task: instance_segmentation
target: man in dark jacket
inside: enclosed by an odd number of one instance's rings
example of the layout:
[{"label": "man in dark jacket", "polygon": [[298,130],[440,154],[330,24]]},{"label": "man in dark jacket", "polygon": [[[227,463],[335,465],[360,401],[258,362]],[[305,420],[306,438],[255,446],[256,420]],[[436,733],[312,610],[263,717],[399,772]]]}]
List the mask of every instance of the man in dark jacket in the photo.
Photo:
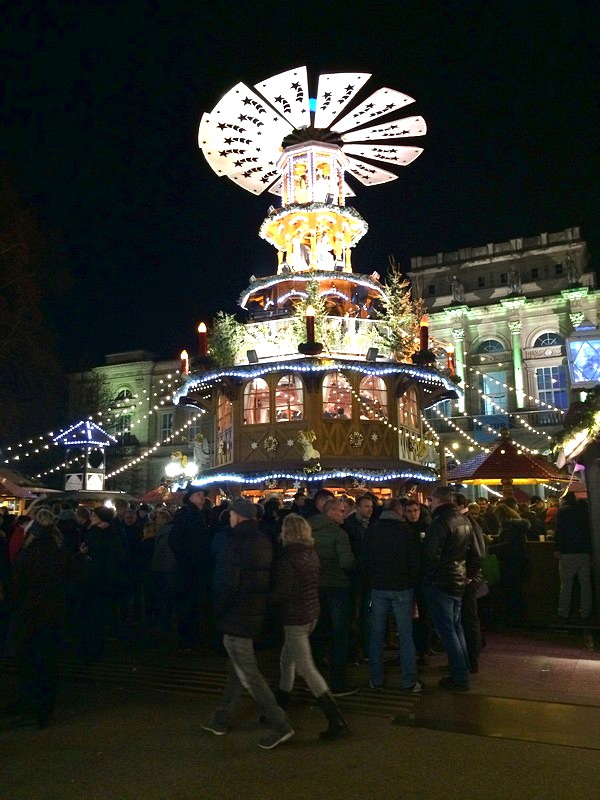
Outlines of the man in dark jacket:
[{"label": "man in dark jacket", "polygon": [[320,564],[319,590],[321,610],[320,620],[311,638],[317,662],[320,666],[324,660],[324,646],[327,639],[327,633],[331,630],[330,669],[330,685],[333,696],[343,696],[355,693],[359,689],[348,686],[346,677],[348,654],[351,606],[350,605],[350,573],[354,570],[356,563],[346,531],[341,527],[344,519],[344,507],[341,501],[335,498],[325,501],[322,512],[308,519],[311,527]]},{"label": "man in dark jacket", "polygon": [[469,690],[469,662],[461,618],[462,597],[466,584],[481,570],[481,559],[475,552],[473,545],[474,533],[469,522],[458,510],[453,501],[454,492],[450,487],[440,486],[432,494],[432,522],[426,533],[424,549],[423,578],[432,620],[448,655],[450,676],[440,680],[439,685],[447,689],[465,691]]},{"label": "man in dark jacket", "polygon": [[374,689],[382,689],[384,680],[383,659],[383,649],[389,612],[394,614],[399,640],[399,649],[403,690],[413,693],[421,693],[424,687],[417,679],[416,653],[412,635],[412,622],[414,602],[414,588],[419,578],[420,538],[403,520],[401,499],[389,501],[376,524],[365,535],[361,557],[361,565],[368,578],[371,589],[371,625],[369,655],[370,686]]},{"label": "man in dark jacket", "polygon": [[558,616],[565,620],[569,620],[573,583],[576,576],[578,580],[580,592],[580,614],[584,621],[590,618],[592,611],[591,561],[592,547],[590,521],[586,501],[577,501],[574,492],[567,492],[556,515],[556,528],[554,554],[559,561],[560,589]]},{"label": "man in dark jacket", "polygon": [[182,508],[176,513],[168,539],[169,545],[177,564],[176,583],[176,597],[178,624],[179,654],[189,654],[200,641],[200,618],[202,614],[205,635],[208,628],[208,616],[211,574],[211,536],[206,522],[205,507],[207,502],[206,491],[192,486],[184,496]]},{"label": "man in dark jacket", "polygon": [[360,566],[363,543],[368,531],[373,523],[374,502],[370,495],[363,495],[357,499],[354,511],[345,518],[343,527],[347,532],[352,550],[358,566],[350,577],[351,585],[351,613],[350,652],[351,660],[355,663],[362,663],[364,654],[366,655],[369,645],[369,586],[363,571]]},{"label": "man in dark jacket", "polygon": [[216,735],[225,735],[244,687],[259,705],[262,713],[272,730],[258,742],[262,749],[272,749],[293,736],[294,732],[283,709],[279,707],[272,692],[261,673],[256,660],[253,640],[260,636],[264,622],[268,595],[270,590],[273,549],[267,537],[259,530],[256,520],[256,507],[252,502],[240,499],[233,502],[230,508],[229,520],[231,531],[223,548],[220,552],[216,572],[219,582],[214,591],[216,625],[223,633],[223,643],[229,658],[227,683],[219,706],[203,727]]}]

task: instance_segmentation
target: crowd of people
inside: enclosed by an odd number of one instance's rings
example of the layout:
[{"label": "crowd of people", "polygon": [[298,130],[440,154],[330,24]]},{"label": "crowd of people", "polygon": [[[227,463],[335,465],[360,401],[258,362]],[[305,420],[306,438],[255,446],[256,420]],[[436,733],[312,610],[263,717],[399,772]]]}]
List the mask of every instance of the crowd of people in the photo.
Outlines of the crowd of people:
[{"label": "crowd of people", "polygon": [[[368,491],[355,498],[321,489],[311,497],[299,490],[288,508],[278,496],[268,496],[257,503],[241,498],[213,505],[206,491],[191,486],[179,507],[132,505],[118,498],[112,508],[62,505],[50,508],[36,501],[23,516],[0,515],[0,635],[6,655],[18,658],[19,697],[3,711],[15,715],[14,724],[45,727],[51,720],[57,690],[59,653],[69,638],[84,663],[101,661],[108,641],[120,639],[124,625],[138,625],[158,634],[176,630],[178,651],[182,657],[206,647],[228,658],[227,684],[221,701],[204,727],[218,736],[229,732],[238,699],[246,689],[261,708],[261,719],[268,729],[258,745],[269,750],[294,735],[287,713],[297,672],[304,680],[328,722],[323,739],[335,739],[351,733],[335,699],[360,690],[348,678],[350,664],[368,662],[368,691],[381,692],[386,684],[384,650],[391,643],[398,652],[402,691],[417,695],[425,689],[419,675],[434,648],[447,652],[449,673],[438,681],[442,690],[469,691],[471,675],[478,671],[486,624],[491,622],[490,592],[497,594],[495,605],[510,623],[522,623],[526,614],[523,587],[530,574],[527,539],[553,536],[561,583],[558,616],[569,618],[574,578],[579,582],[580,612],[584,620],[592,614],[590,525],[586,504],[568,492],[559,506],[536,499],[523,508],[512,498],[471,501],[450,487],[438,486],[425,504],[410,496],[381,500]],[[279,684],[273,693],[258,667],[256,648],[281,647]]]}]

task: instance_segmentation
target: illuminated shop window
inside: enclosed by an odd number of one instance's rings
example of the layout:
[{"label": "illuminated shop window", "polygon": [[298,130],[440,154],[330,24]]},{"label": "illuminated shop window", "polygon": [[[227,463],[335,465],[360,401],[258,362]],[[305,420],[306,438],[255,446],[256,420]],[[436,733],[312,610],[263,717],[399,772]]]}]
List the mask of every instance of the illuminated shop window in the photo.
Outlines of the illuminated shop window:
[{"label": "illuminated shop window", "polygon": [[223,393],[219,393],[217,404],[217,433],[215,447],[215,461],[217,466],[229,463],[233,458],[233,449],[232,445],[233,441],[232,428],[233,424],[232,403]]},{"label": "illuminated shop window", "polygon": [[351,419],[352,415],[351,390],[350,384],[346,377],[340,372],[334,372],[326,375],[323,381],[323,417],[331,419],[335,418],[344,420]]},{"label": "illuminated shop window", "polygon": [[282,376],[276,385],[275,408],[276,422],[283,422],[299,420],[303,419],[304,414],[303,395],[303,387],[301,379],[297,375],[289,374]]},{"label": "illuminated shop window", "polygon": [[232,427],[232,402],[222,393],[220,393],[218,398],[217,411],[217,431],[222,432]]},{"label": "illuminated shop window", "polygon": [[362,379],[359,390],[360,400],[360,418],[364,420],[377,420],[387,416],[388,412],[387,407],[387,394],[384,381],[381,377],[375,376],[368,376]]},{"label": "illuminated shop window", "polygon": [[417,395],[415,387],[411,387],[398,399],[398,413],[399,423],[404,426],[416,429],[419,429],[419,421]]},{"label": "illuminated shop window", "polygon": [[260,378],[256,378],[249,382],[244,389],[244,424],[262,424],[270,422],[270,394],[268,385],[264,379]]}]

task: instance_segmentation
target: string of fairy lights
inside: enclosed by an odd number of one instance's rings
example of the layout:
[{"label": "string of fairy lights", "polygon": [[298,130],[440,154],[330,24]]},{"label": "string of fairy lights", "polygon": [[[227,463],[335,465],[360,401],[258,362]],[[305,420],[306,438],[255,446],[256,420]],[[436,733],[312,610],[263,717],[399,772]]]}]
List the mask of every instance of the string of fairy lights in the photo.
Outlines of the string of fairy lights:
[{"label": "string of fairy lights", "polygon": [[[141,424],[167,404],[171,404],[171,398],[174,390],[180,381],[169,373],[166,380],[160,379],[159,383],[164,385],[150,395],[140,398],[135,402],[121,405],[121,401],[116,401],[115,406],[110,406],[104,411],[99,411],[87,417],[88,420],[97,422],[107,426],[117,421],[121,417],[128,415],[137,408],[148,402],[152,402],[151,398],[159,398],[157,402],[144,414],[129,422],[129,427],[121,432],[128,433],[137,425]],[[8,464],[12,461],[20,461],[56,446],[61,446],[62,442],[54,441],[56,436],[65,432],[66,428],[61,428],[56,432],[52,431],[14,445],[6,446],[3,450],[12,452],[10,456],[4,459],[3,463]],[[50,474],[65,465],[57,465],[56,467],[38,475],[40,477]],[[48,438],[52,440],[48,443],[41,445]],[[148,394],[148,389],[143,389],[143,394]],[[178,369],[175,376],[180,376]],[[137,395],[130,399],[135,401]]]},{"label": "string of fairy lights", "polygon": [[[134,396],[115,403],[106,409],[88,417],[105,425],[115,424],[118,420],[155,401],[153,407],[127,423],[129,427],[119,433],[129,433],[172,401],[173,394],[181,385],[181,378],[186,379],[178,369],[161,380],[155,391],[141,390],[146,397]],[[53,430],[3,449],[12,454],[3,460],[5,464],[22,460],[42,453],[61,443],[53,441],[57,434]],[[351,387],[351,391],[369,418],[374,418],[396,432],[408,435],[413,441],[429,445],[438,445],[440,436],[423,416],[423,423],[433,438],[428,439],[394,424],[372,405],[367,404],[357,391]],[[530,425],[521,413],[508,411],[482,390],[465,382],[464,388],[474,390],[496,410],[514,419],[523,427],[531,433],[551,441],[552,437]],[[157,451],[159,447],[172,441],[197,420],[203,411],[196,414],[179,429],[140,455],[135,457],[105,477],[112,477],[129,469]],[[559,414],[566,414],[565,410],[523,392],[473,367],[466,368],[477,377],[485,375],[487,380],[508,391],[519,394],[541,407]],[[478,442],[434,405],[433,412],[467,442],[471,452],[476,448],[483,452],[489,452],[489,448]],[[36,479],[46,477],[72,465],[73,461],[65,461],[35,475]],[[478,418],[478,426],[497,436],[498,431]],[[518,450],[534,455],[540,452],[517,443]],[[455,453],[446,448],[446,453],[459,463]],[[466,411],[461,414],[466,418],[470,416]],[[548,485],[548,489],[555,490]]]},{"label": "string of fairy lights", "polygon": [[129,469],[155,453],[160,447],[173,441],[176,437],[180,435],[198,419],[202,414],[207,413],[203,410],[198,410],[184,425],[167,436],[163,442],[158,442],[139,456],[135,457],[117,469],[111,472],[106,474],[106,479],[111,478]]}]

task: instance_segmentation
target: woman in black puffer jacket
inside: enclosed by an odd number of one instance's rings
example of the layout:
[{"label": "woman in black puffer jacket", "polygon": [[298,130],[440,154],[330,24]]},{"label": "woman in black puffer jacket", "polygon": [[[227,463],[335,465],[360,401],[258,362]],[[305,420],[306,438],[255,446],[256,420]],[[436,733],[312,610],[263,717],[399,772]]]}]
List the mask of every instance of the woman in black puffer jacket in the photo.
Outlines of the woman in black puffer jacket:
[{"label": "woman in black puffer jacket", "polygon": [[319,600],[319,559],[315,550],[311,528],[303,517],[292,513],[284,518],[281,535],[283,551],[275,566],[274,586],[269,598],[270,604],[279,606],[284,627],[285,639],[280,658],[281,675],[276,698],[281,707],[286,708],[290,699],[296,671],[302,676],[321,707],[329,723],[328,729],[319,735],[321,739],[342,738],[350,733],[348,726],[341,714],[327,684],[314,663],[309,638],[317,623],[320,611]]}]

